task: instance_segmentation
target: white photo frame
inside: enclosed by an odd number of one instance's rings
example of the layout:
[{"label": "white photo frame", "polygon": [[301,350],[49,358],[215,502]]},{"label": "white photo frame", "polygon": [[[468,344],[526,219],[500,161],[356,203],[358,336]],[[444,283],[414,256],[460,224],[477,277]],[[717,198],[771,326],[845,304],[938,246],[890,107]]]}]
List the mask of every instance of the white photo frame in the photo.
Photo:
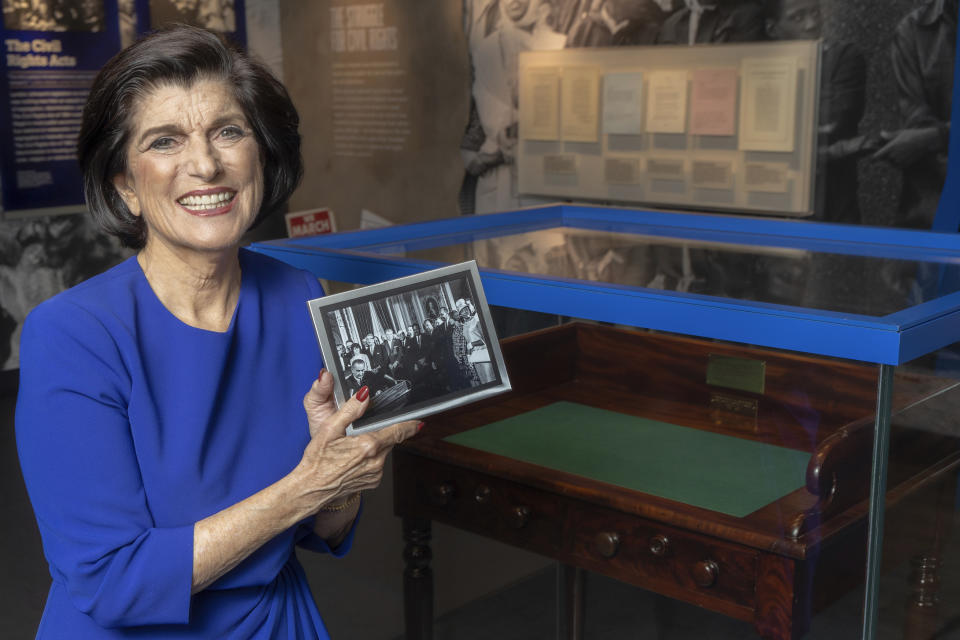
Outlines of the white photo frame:
[{"label": "white photo frame", "polygon": [[[347,428],[348,436],[377,430],[397,422],[420,418],[508,391],[511,386],[475,261],[470,261],[307,301],[326,368],[334,375],[334,396],[337,406],[341,406],[362,386],[369,387],[371,400],[364,415]],[[407,335],[401,340],[396,336],[401,329]],[[425,321],[429,321],[431,330],[428,335]],[[358,354],[352,346],[361,344]],[[444,328],[433,330],[434,323]]]}]

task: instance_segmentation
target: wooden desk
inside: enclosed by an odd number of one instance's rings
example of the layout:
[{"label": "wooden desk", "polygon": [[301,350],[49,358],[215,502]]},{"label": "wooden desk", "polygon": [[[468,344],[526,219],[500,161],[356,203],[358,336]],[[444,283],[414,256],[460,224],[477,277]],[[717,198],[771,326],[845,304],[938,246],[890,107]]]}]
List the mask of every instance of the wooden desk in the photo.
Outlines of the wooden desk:
[{"label": "wooden desk", "polygon": [[[406,547],[405,601],[408,639],[431,639],[433,587],[430,566],[430,522],[435,520],[553,558],[567,567],[568,638],[580,638],[582,586],[578,571],[593,571],[751,623],[763,639],[802,638],[816,612],[862,581],[865,563],[866,515],[877,371],[875,367],[662,335],[574,324],[506,340],[502,345],[514,390],[508,394],[429,418],[427,430],[394,452],[395,512],[403,518]],[[801,472],[794,489],[746,514],[733,515],[589,477],[451,442],[448,438],[557,404],[567,402],[725,436],[810,453],[805,480]],[[888,491],[888,510],[927,493],[944,503],[951,502],[960,449],[955,438],[898,427],[895,417]],[[763,392],[740,391],[706,375],[716,358],[735,358],[764,363]],[[905,408],[954,382],[900,373],[895,385],[894,408]],[[928,558],[939,554],[946,529],[931,523],[916,552]],[[917,591],[918,611],[933,600],[926,587],[937,582],[927,573]]]}]

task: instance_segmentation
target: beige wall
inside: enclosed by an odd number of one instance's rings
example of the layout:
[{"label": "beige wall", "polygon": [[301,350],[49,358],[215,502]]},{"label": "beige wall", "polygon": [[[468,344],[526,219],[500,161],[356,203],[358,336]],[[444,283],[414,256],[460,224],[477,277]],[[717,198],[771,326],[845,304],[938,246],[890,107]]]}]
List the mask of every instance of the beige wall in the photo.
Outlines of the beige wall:
[{"label": "beige wall", "polygon": [[[470,83],[459,0],[386,0],[398,31],[400,67],[406,71],[411,133],[404,152],[377,152],[373,158],[347,158],[334,154],[331,103],[330,5],[358,4],[353,0],[310,1],[280,0],[283,41],[284,80],[301,115],[306,170],[304,182],[291,201],[291,210],[330,205],[335,211],[339,230],[357,229],[362,207],[399,223],[457,216],[457,196],[463,172],[458,146],[468,117]],[[402,634],[402,553],[401,524],[392,512],[392,484],[388,468],[382,487],[365,497],[365,514],[352,552],[342,560],[300,553],[321,611],[334,638],[391,639]],[[433,550],[436,585],[436,610],[437,616],[506,585],[549,564],[544,558],[502,546],[450,528],[435,525]]]},{"label": "beige wall", "polygon": [[456,198],[463,173],[458,144],[466,123],[469,104],[469,75],[465,43],[461,27],[461,2],[457,0],[387,0],[385,4],[397,29],[400,48],[394,57],[405,71],[411,130],[405,152],[379,152],[372,158],[352,158],[336,156],[333,147],[331,67],[335,58],[357,60],[363,56],[335,56],[330,49],[330,7],[358,3],[347,0],[316,2],[301,0],[280,0],[283,41],[284,80],[301,115],[306,170],[304,183],[291,199],[291,210],[330,205],[335,210],[339,230],[358,228],[361,208],[366,208],[398,223],[457,216]]}]

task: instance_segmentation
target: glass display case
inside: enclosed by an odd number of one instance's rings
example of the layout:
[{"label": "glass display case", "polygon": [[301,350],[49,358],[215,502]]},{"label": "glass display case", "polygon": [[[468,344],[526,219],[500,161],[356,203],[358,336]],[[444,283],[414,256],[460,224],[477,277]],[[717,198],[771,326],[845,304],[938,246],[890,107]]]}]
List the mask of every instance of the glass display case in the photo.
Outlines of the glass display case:
[{"label": "glass display case", "polygon": [[[576,637],[579,575],[594,570],[751,624],[762,638],[847,637],[818,629],[817,616],[863,584],[864,605],[855,633],[874,639],[887,627],[921,638],[950,628],[960,609],[941,593],[957,588],[948,577],[960,441],[954,418],[960,397],[956,376],[960,335],[960,240],[956,235],[756,218],[558,205],[504,213],[253,245],[253,249],[306,269],[331,282],[368,284],[476,258],[490,304],[589,321],[504,340],[504,352],[515,388],[508,396],[444,414],[435,426],[396,453],[396,511],[404,517],[408,546],[408,637],[429,637],[429,574],[417,550],[428,544],[430,520],[445,522],[554,557],[566,568],[569,637]],[[883,605],[891,573],[909,596],[902,606]],[[665,459],[663,473],[641,478],[632,471]],[[583,439],[571,424],[594,424],[596,437]],[[604,450],[594,442],[620,443]],[[709,452],[704,460],[688,453]]]}]

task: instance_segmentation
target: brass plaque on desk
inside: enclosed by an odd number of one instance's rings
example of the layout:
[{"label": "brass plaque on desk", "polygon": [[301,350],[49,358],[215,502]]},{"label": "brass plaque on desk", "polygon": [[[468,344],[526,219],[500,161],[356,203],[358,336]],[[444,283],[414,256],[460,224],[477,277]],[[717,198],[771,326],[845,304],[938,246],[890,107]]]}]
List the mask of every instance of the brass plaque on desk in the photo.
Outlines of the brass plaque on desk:
[{"label": "brass plaque on desk", "polygon": [[740,398],[717,392],[711,394],[709,409],[709,415],[714,425],[735,431],[753,434],[758,433],[758,418],[759,404],[756,398]]},{"label": "brass plaque on desk", "polygon": [[759,394],[763,394],[765,387],[765,361],[710,354],[708,360],[706,379],[707,384],[716,386]]}]

